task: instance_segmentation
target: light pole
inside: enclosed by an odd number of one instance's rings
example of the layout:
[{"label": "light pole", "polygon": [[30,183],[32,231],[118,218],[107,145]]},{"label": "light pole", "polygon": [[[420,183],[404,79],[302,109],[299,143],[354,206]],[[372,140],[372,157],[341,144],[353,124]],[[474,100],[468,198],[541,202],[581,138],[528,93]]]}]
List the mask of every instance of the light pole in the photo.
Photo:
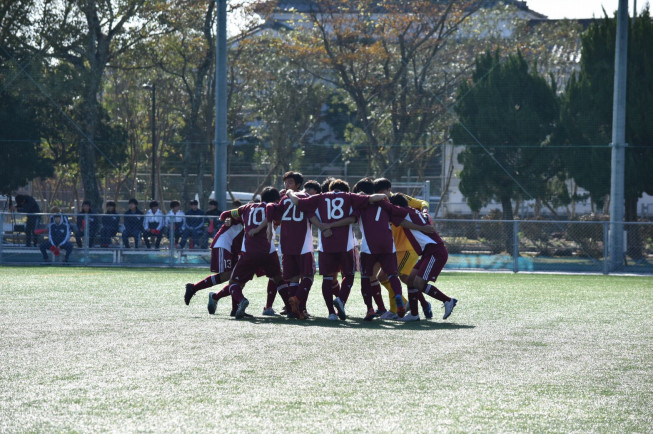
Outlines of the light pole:
[{"label": "light pole", "polygon": [[226,41],[227,17],[226,0],[215,0],[217,5],[216,36],[216,105],[214,161],[214,198],[219,204],[218,208],[222,210],[226,209],[226,199],[227,163],[227,52],[227,39]]},{"label": "light pole", "polygon": [[151,125],[152,147],[152,158],[151,181],[152,194],[151,197],[152,200],[156,200],[156,156],[157,150],[156,127],[156,88],[155,84],[143,84],[143,88],[151,91]]}]

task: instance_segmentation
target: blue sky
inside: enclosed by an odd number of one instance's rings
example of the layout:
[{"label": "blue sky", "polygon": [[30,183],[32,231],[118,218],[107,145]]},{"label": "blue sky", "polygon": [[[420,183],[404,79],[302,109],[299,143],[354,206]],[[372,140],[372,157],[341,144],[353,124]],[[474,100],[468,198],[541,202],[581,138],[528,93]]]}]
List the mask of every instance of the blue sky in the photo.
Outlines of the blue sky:
[{"label": "blue sky", "polygon": [[[589,18],[602,16],[602,6],[611,17],[618,8],[619,0],[527,0],[527,4],[530,9],[548,16],[550,19],[573,18]],[[637,8],[639,12],[646,5],[646,0],[637,0]],[[632,12],[633,4],[633,0],[628,0],[629,8]]]}]

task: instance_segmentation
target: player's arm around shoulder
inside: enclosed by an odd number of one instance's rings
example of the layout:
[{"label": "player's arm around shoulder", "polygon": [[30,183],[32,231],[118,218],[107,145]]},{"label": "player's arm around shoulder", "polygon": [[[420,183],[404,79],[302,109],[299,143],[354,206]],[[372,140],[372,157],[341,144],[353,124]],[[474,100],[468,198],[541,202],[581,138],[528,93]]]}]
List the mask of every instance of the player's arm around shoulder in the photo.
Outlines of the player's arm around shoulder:
[{"label": "player's arm around shoulder", "polygon": [[409,207],[424,212],[424,209],[428,211],[429,205],[426,201],[419,199],[406,195],[405,196],[408,202]]}]

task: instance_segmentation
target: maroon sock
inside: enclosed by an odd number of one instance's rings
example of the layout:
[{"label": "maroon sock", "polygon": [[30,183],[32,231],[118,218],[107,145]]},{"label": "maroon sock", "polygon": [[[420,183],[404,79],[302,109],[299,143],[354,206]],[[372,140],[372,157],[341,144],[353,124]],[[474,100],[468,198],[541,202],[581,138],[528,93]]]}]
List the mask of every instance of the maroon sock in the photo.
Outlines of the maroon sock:
[{"label": "maroon sock", "polygon": [[291,282],[292,283],[288,283],[288,296],[289,298],[295,296],[297,296],[297,292],[299,285],[299,283]]},{"label": "maroon sock", "polygon": [[267,289],[267,296],[265,308],[270,308],[272,307],[277,294],[277,287],[276,283],[272,280],[268,280]]},{"label": "maroon sock", "polygon": [[381,287],[380,283],[377,279],[376,281],[370,283],[371,289],[371,295],[374,301],[377,305],[379,312],[385,312],[386,310],[381,292]]},{"label": "maroon sock", "polygon": [[[289,306],[289,299],[290,297],[288,284],[284,281],[282,281],[276,288],[276,292],[278,292],[282,299],[284,303],[284,306]],[[272,305],[268,306],[272,308]]]},{"label": "maroon sock", "polygon": [[344,276],[341,284],[339,293],[339,297],[343,303],[346,303],[350,294],[354,281],[354,274],[349,274]]},{"label": "maroon sock", "polygon": [[233,303],[231,304],[236,306],[241,302],[244,297],[243,295],[241,286],[237,284],[231,284],[229,288],[229,290],[231,294]]},{"label": "maroon sock", "polygon": [[418,289],[413,288],[409,288],[408,291],[408,298],[410,309],[411,314],[416,316],[419,312],[418,311],[418,302],[419,294],[421,294]]},{"label": "maroon sock", "polygon": [[199,282],[193,285],[193,290],[197,291],[211,287],[221,283],[220,276],[219,274],[215,274],[207,277]]},{"label": "maroon sock", "polygon": [[340,293],[340,284],[338,280],[337,281],[337,277],[332,284],[332,293],[333,297],[339,297]]},{"label": "maroon sock", "polygon": [[424,294],[418,290],[417,291],[417,297],[419,302],[422,307],[423,308],[427,308],[428,303],[424,296]]},{"label": "maroon sock", "polygon": [[443,302],[447,302],[451,300],[451,298],[447,296],[438,289],[432,285],[430,284],[425,288],[424,293],[438,300]]},{"label": "maroon sock", "polygon": [[402,294],[402,287],[401,282],[397,275],[392,275],[387,277],[393,290],[395,294],[395,297],[399,295],[400,297]]},{"label": "maroon sock", "polygon": [[332,286],[333,284],[332,279],[325,277],[323,278],[322,291],[324,300],[330,315],[331,314],[335,314],[335,311],[333,303],[333,293]]},{"label": "maroon sock", "polygon": [[373,309],[372,300],[372,289],[369,277],[365,276],[361,276],[361,293],[365,304],[368,310]]},{"label": "maroon sock", "polygon": [[306,304],[309,293],[313,283],[313,279],[308,277],[304,277],[301,281],[299,286],[297,290],[297,295],[300,301],[300,306],[304,311],[306,308]]},{"label": "maroon sock", "polygon": [[226,284],[220,291],[216,293],[213,293],[213,297],[212,295],[213,300],[217,301],[223,298],[231,295],[229,289],[230,284]]}]

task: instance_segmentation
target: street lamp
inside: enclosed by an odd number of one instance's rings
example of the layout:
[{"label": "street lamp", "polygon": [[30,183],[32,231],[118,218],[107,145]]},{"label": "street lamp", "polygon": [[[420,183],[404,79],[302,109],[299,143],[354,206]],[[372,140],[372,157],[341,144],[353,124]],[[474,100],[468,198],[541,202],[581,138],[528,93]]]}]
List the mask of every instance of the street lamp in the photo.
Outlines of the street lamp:
[{"label": "street lamp", "polygon": [[157,151],[156,128],[156,117],[155,119],[156,111],[156,88],[155,84],[144,84],[142,87],[147,90],[151,90],[151,124],[152,146],[152,158],[151,181],[152,194],[151,196],[152,200],[156,200],[156,155]]}]

